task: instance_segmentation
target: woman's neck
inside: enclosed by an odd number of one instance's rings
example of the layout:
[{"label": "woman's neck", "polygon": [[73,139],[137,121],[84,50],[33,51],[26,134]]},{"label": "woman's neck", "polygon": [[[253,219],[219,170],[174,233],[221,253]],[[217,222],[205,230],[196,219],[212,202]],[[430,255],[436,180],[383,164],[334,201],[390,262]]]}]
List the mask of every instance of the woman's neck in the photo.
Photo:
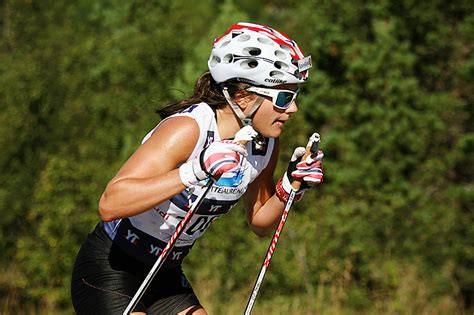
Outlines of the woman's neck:
[{"label": "woman's neck", "polygon": [[225,106],[216,110],[216,115],[217,125],[221,139],[229,139],[234,138],[237,131],[241,129],[241,123],[239,119],[235,115],[232,110],[229,106]]}]

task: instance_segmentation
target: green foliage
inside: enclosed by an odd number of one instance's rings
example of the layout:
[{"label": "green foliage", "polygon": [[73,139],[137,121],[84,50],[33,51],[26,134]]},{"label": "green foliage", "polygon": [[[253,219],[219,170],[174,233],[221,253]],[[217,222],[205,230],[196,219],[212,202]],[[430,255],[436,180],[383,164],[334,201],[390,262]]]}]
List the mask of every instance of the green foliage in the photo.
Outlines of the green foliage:
[{"label": "green foliage", "polygon": [[[0,205],[2,212],[0,219],[0,265],[19,276],[0,276],[2,312],[14,297],[57,310],[70,310],[69,278],[77,249],[98,220],[97,203],[104,186],[140,143],[141,137],[159,121],[153,110],[190,92],[198,75],[205,71],[212,40],[237,20],[270,24],[295,38],[304,51],[312,54],[315,65],[299,99],[299,113],[292,117],[281,139],[281,155],[275,178],[284,172],[293,147],[304,144],[310,132],[320,131],[325,155],[325,183],[315,191],[308,192],[291,213],[257,301],[255,314],[322,313],[459,313],[474,305],[474,192],[473,188],[474,162],[474,6],[471,1],[430,2],[396,1],[201,1],[191,8],[188,1],[7,1],[0,4],[0,152]],[[259,239],[247,229],[241,205],[215,223],[207,234],[198,242],[183,267],[211,314],[233,314],[241,312],[259,269],[270,238]]]}]

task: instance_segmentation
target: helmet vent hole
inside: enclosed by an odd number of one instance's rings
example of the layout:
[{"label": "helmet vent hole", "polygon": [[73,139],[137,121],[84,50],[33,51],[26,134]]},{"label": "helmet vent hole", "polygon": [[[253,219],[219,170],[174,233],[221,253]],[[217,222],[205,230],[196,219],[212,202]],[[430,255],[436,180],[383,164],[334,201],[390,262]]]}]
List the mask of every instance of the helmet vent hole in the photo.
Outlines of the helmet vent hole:
[{"label": "helmet vent hole", "polygon": [[233,62],[234,57],[233,54],[228,54],[224,56],[222,60],[222,63],[228,64]]},{"label": "helmet vent hole", "polygon": [[254,59],[249,59],[245,60],[240,63],[240,67],[243,69],[252,69],[257,67],[258,65],[258,61]]},{"label": "helmet vent hole", "polygon": [[295,70],[294,75],[297,79],[302,79],[303,77],[301,73],[300,74],[299,70]]},{"label": "helmet vent hole", "polygon": [[247,47],[243,49],[243,55],[250,56],[257,56],[261,54],[261,49],[254,47]]},{"label": "helmet vent hole", "polygon": [[280,43],[280,48],[284,50],[285,51],[291,52],[292,50],[289,46],[281,44]]},{"label": "helmet vent hole", "polygon": [[274,70],[275,71],[271,71],[270,73],[270,77],[272,78],[276,78],[280,79],[284,77],[284,73],[283,72]]},{"label": "helmet vent hole", "polygon": [[285,60],[287,56],[287,53],[281,50],[276,50],[275,52],[275,56],[279,58],[280,59]]},{"label": "helmet vent hole", "polygon": [[263,43],[261,44],[273,45],[273,41],[267,38],[263,37],[259,37],[257,38],[258,42]]},{"label": "helmet vent hole", "polygon": [[222,48],[228,45],[231,41],[229,40],[227,41],[225,41],[225,42],[221,44],[220,48]]},{"label": "helmet vent hole", "polygon": [[278,69],[280,69],[284,71],[288,71],[289,67],[287,64],[279,61],[275,61],[277,62],[274,62],[274,66]]},{"label": "helmet vent hole", "polygon": [[237,40],[241,42],[245,42],[249,40],[250,40],[250,35],[244,34],[239,36],[238,35]]},{"label": "helmet vent hole", "polygon": [[221,62],[221,59],[220,58],[216,56],[212,56],[211,60],[210,61],[210,65],[213,67],[217,65],[217,64]]}]

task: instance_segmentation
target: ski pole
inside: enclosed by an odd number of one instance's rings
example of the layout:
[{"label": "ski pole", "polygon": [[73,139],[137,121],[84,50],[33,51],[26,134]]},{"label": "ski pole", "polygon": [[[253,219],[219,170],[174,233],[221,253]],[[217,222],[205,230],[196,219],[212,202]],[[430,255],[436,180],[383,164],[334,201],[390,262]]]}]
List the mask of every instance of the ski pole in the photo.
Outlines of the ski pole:
[{"label": "ski pole", "polygon": [[149,272],[139,288],[123,313],[123,315],[129,315],[136,306],[151,283],[153,279],[156,275],[165,261],[175,244],[184,229],[185,225],[189,222],[196,210],[201,204],[211,187],[214,181],[211,177],[204,187],[202,192],[198,196],[194,203],[185,216],[179,224],[165,247],[156,261]]},{"label": "ski pole", "polygon": [[[280,220],[280,222],[274,234],[271,242],[268,249],[263,263],[259,274],[256,281],[252,292],[249,298],[245,311],[245,315],[250,315],[258,293],[260,287],[262,283],[267,269],[274,252],[281,233],[287,218],[289,212],[294,200],[296,193],[299,189],[301,185],[301,181],[295,180],[292,184],[292,189],[291,191]],[[301,160],[303,160],[312,153],[318,152],[318,145],[320,140],[320,136],[318,133],[314,133],[310,138],[306,148],[306,152]]]},{"label": "ski pole", "polygon": [[[139,301],[143,296],[145,292],[160,269],[183,231],[185,226],[189,221],[199,207],[215,181],[211,176],[201,192],[198,196],[185,216],[177,226],[175,231],[142,283],[123,313],[123,315],[128,315],[135,308]],[[245,127],[238,131],[234,140],[244,145],[253,138],[255,137],[256,133],[251,126]]]}]

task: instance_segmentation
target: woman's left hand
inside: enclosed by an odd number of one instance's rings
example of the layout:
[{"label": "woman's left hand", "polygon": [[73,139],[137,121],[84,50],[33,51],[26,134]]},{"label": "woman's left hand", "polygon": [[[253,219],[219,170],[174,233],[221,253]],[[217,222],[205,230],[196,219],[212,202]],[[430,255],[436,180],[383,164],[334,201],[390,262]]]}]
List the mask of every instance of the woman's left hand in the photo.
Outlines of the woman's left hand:
[{"label": "woman's left hand", "polygon": [[283,176],[278,182],[276,188],[276,194],[282,201],[286,202],[293,188],[292,183],[297,180],[301,181],[301,185],[295,197],[296,201],[300,199],[306,190],[323,182],[324,171],[322,165],[322,160],[325,154],[321,150],[308,156],[305,160],[301,161],[301,159],[305,154],[307,150],[303,147],[297,147],[294,151],[290,160],[287,170]]},{"label": "woman's left hand", "polygon": [[[303,161],[296,163],[295,169],[290,172],[291,176],[293,180],[300,180],[305,187],[301,188],[310,188],[314,186],[323,182],[323,176],[324,171],[322,165],[322,160],[324,156],[323,151],[319,150],[318,152],[310,155]],[[305,152],[302,147],[295,149],[290,164],[298,161],[302,156]]]}]

